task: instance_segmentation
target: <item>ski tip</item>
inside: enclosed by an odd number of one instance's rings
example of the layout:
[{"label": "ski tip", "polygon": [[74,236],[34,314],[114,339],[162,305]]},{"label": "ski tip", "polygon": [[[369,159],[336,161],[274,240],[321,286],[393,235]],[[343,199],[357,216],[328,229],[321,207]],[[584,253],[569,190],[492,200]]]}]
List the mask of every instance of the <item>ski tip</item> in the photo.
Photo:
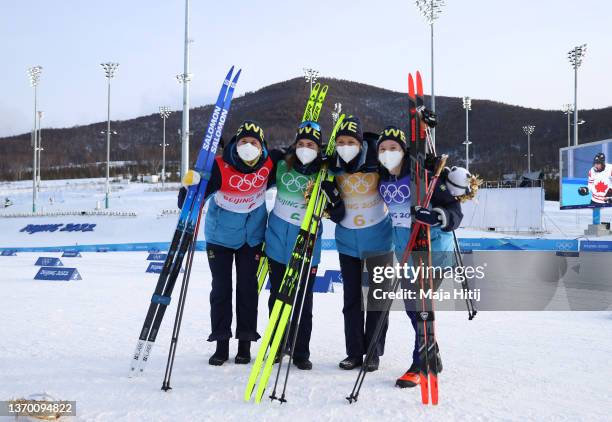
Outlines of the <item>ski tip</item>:
[{"label": "ski tip", "polygon": [[236,66],[232,65],[229,70],[225,78],[226,81],[228,81],[230,80],[233,73],[234,67]]},{"label": "ski tip", "polygon": [[239,69],[235,76],[234,77],[233,81],[231,82],[236,83],[238,79],[241,74],[242,69]]}]

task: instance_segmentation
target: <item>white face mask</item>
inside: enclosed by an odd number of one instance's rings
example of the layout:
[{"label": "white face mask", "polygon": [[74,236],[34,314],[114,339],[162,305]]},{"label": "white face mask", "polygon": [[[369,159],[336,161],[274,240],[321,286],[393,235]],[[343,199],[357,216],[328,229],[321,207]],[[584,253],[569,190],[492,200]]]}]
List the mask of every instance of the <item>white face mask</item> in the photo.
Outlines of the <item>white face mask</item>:
[{"label": "white face mask", "polygon": [[336,149],[338,154],[342,159],[344,162],[348,163],[358,155],[360,151],[359,147],[354,145],[347,145],[345,146],[338,146]]},{"label": "white face mask", "polygon": [[396,168],[401,162],[404,155],[403,151],[385,151],[379,154],[378,158],[381,163],[386,169],[390,171]]},{"label": "white face mask", "polygon": [[250,143],[245,143],[237,147],[237,152],[240,158],[246,162],[251,162],[255,160],[260,156],[261,152],[259,148]]},{"label": "white face mask", "polygon": [[315,150],[310,148],[304,147],[300,147],[296,149],[296,155],[297,157],[303,165],[306,165],[314,161],[318,154]]}]

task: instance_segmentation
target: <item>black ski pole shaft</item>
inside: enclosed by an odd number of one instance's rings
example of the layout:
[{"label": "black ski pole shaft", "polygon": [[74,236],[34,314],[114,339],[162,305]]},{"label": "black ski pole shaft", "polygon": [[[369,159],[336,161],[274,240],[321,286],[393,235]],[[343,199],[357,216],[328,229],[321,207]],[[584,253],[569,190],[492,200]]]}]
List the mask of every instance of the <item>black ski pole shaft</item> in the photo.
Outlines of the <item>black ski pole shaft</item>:
[{"label": "black ski pole shaft", "polygon": [[[464,280],[462,282],[462,287],[466,296],[466,306],[468,313],[468,319],[471,320],[476,316],[477,312],[474,304],[472,299],[469,295],[470,290],[471,291],[468,280],[464,276]],[[455,231],[453,231],[454,247],[456,260],[458,265],[462,268],[464,267],[463,259],[462,259],[460,246],[457,239]]]},{"label": "black ski pole shaft", "polygon": [[[302,258],[301,262],[299,262],[300,268],[299,272],[297,276],[298,280],[295,293],[293,298],[291,310],[289,318],[289,326],[290,326],[294,311],[300,291],[300,285],[299,281],[303,273],[304,265],[305,263],[303,258],[308,249],[308,245],[310,237],[310,232],[309,232],[304,242],[302,252],[301,254]],[[288,331],[285,326],[285,331],[280,349],[279,364],[272,393],[269,397],[272,401],[273,400],[277,399],[276,395],[276,391],[280,377],[280,375],[284,361],[284,355],[285,355],[287,346],[290,329]]]},{"label": "black ski pole shaft", "polygon": [[[351,403],[357,401],[359,393],[367,372],[367,367],[373,356],[383,329],[384,325],[387,321],[391,306],[392,306],[392,299],[386,299],[385,308],[382,312],[377,323],[373,336],[370,342],[366,356],[357,377],[350,395],[346,399]],[[391,289],[395,293],[396,292],[401,280],[397,277]]]},{"label": "black ski pole shaft", "polygon": [[[297,319],[294,330],[290,352],[289,361],[286,372],[283,388],[281,395],[280,402],[286,402],[285,395],[287,387],[291,365],[293,359],[298,336],[305,299],[308,292],[312,266],[312,260],[310,260],[307,271],[301,275],[300,280],[302,287],[300,291],[301,297],[300,305],[297,311]],[[293,319],[295,316],[295,312],[290,323],[290,331],[293,324]],[[316,235],[315,233],[313,243],[316,242]]]},{"label": "black ski pole shaft", "polygon": [[183,278],[177,306],[177,313],[176,313],[172,336],[164,378],[161,389],[165,391],[171,390],[170,382],[178,341],[179,332],[181,327],[186,297],[196,246],[197,235],[199,230],[201,215],[199,215],[189,252],[187,258],[185,272]]},{"label": "black ski pole shaft", "polygon": [[[304,292],[305,288],[300,289],[301,281],[304,274],[305,261],[304,258],[314,250],[314,246],[317,237],[318,223],[320,219],[313,215],[310,224],[307,236],[303,248],[300,270],[297,281],[298,281],[297,290],[293,302],[289,319],[289,328],[284,335],[279,364],[272,393],[269,397],[273,400],[277,399],[276,392],[279,380],[290,332],[295,311],[295,307],[299,295],[302,294],[302,298],[301,302],[303,305]],[[283,391],[280,399],[281,403],[285,402],[284,395],[286,388],[289,370],[293,356],[293,351],[291,351],[287,373],[285,378]],[[317,210],[319,206],[323,206],[320,201],[324,201],[319,189],[318,195],[315,199],[315,205],[314,209]],[[306,276],[310,271],[312,260],[308,258],[308,262]],[[312,235],[312,229],[315,222],[317,230]],[[294,338],[297,338],[297,330],[294,334]],[[309,247],[311,243],[313,246]],[[298,322],[299,325],[299,317]]]},{"label": "black ski pole shaft", "polygon": [[[292,320],[295,310],[295,306],[301,293],[299,280],[301,279],[303,273],[305,262],[302,260],[298,276],[298,280],[297,289],[294,296],[291,310],[289,318],[289,328],[285,327],[285,331],[280,351],[279,365],[277,369],[277,373],[275,379],[273,390],[270,396],[271,401],[277,399],[276,395],[276,391],[280,378],[280,374],[282,370],[285,355],[287,350],[287,346],[291,330],[291,324]],[[291,361],[290,359],[288,365],[291,366]],[[278,399],[283,403],[284,399]],[[306,245],[309,244],[307,240]],[[311,236],[309,235],[307,239]]]},{"label": "black ski pole shaft", "polygon": [[[277,370],[277,373],[273,390],[269,398],[273,400],[277,399],[276,394],[276,389],[279,379],[282,366],[285,349],[287,341],[287,330],[283,334],[280,347],[277,351],[277,354],[279,358],[279,366]],[[293,268],[299,265],[303,266],[303,259],[296,263],[294,256],[292,255],[288,264],[278,293],[280,294],[286,280],[285,278],[289,267]],[[303,256],[307,249],[309,234],[300,246],[301,250],[300,255]],[[285,306],[289,306],[289,303],[283,301],[279,314],[283,314]],[[276,335],[280,322],[278,319],[275,324],[274,331],[272,337]],[[296,290],[292,303],[293,306],[296,300],[297,292]],[[270,345],[266,353],[266,359],[268,358],[270,351]],[[292,275],[291,278],[296,277]],[[282,293],[286,295],[286,292]],[[291,311],[293,313],[293,307]],[[301,274],[301,269],[299,274]]]}]

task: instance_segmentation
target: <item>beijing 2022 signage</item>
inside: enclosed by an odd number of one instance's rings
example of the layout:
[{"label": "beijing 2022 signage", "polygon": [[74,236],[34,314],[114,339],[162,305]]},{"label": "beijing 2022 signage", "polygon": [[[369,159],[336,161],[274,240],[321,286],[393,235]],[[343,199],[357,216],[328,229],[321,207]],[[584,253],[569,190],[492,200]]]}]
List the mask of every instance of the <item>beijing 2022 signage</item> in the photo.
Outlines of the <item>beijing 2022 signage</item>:
[{"label": "beijing 2022 signage", "polygon": [[20,230],[20,232],[24,232],[30,234],[45,232],[93,232],[97,224],[78,224],[68,223],[66,224],[30,224]]}]

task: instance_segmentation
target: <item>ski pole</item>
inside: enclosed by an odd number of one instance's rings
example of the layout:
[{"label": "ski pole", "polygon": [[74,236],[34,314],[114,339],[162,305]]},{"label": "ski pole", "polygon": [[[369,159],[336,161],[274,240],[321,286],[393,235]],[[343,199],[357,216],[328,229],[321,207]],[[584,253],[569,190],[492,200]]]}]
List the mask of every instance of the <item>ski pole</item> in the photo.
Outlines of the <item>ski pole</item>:
[{"label": "ski pole", "polygon": [[[360,390],[367,373],[366,368],[372,357],[377,344],[381,335],[384,324],[392,305],[392,299],[387,299],[385,303],[385,308],[377,323],[375,331],[367,352],[366,357],[359,372],[352,391],[346,399],[351,403],[357,401]],[[428,206],[432,196],[436,184],[448,157],[447,155],[442,155],[437,169],[428,186],[425,198],[422,205],[424,207]],[[416,242],[417,236],[422,224],[416,221],[412,229],[408,245],[401,261],[401,265],[407,263],[409,259]],[[392,291],[396,292],[401,280],[397,277],[392,287]]]},{"label": "ski pole", "polygon": [[[303,306],[308,285],[308,279],[312,265],[312,260],[308,259],[307,271],[304,272],[306,261],[303,259],[301,265],[298,280],[298,287],[291,311],[289,325],[289,330],[284,337],[279,365],[273,391],[270,397],[272,400],[277,399],[282,403],[286,402],[285,397],[285,393],[294,352]],[[318,188],[314,209],[317,214],[312,216],[304,248],[303,258],[312,252],[316,242],[320,217],[317,217],[318,213],[325,204],[325,199],[320,188]],[[288,365],[285,377],[282,393],[280,398],[276,398],[276,391],[289,338],[295,315],[295,306],[301,294],[301,296],[297,322],[292,341]],[[303,281],[304,275],[306,278],[306,284],[304,285]]]},{"label": "ski pole", "polygon": [[161,389],[166,392],[171,389],[170,384],[170,380],[173,368],[179,333],[180,331],[186,298],[187,291],[193,262],[194,254],[196,248],[197,240],[201,218],[201,210],[200,210],[189,252],[187,258],[185,271],[182,282],[177,308],[167,363],[164,378]]},{"label": "ski pole", "polygon": [[[291,365],[294,355],[296,343],[302,316],[305,299],[308,292],[310,281],[312,264],[312,260],[309,260],[308,269],[300,278],[300,283],[302,287],[300,291],[301,299],[300,307],[298,308],[297,319],[291,345],[289,360],[285,376],[283,388],[280,399],[281,403],[286,401],[285,397]],[[313,244],[316,242],[317,234],[314,234]],[[290,323],[291,328],[295,315],[292,315],[292,319]]]},{"label": "ski pole", "polygon": [[[455,255],[456,263],[459,267],[464,268],[463,259],[462,259],[460,246],[458,242],[455,230],[452,231],[454,242],[454,251]],[[471,320],[476,316],[477,312],[473,300],[466,294],[466,305],[468,313],[468,319]],[[431,136],[431,130],[429,126],[425,126],[427,146],[429,147],[431,152],[436,156],[435,146],[432,141]],[[469,293],[471,291],[467,278],[462,283],[462,288],[465,293]]]},{"label": "ski pole", "polygon": [[[454,245],[455,256],[458,267],[464,268],[463,260],[461,254],[460,246],[457,239],[455,231],[453,231]],[[466,295],[465,301],[468,314],[468,319],[471,320],[475,317],[477,313],[477,309],[476,309],[472,299],[469,295]],[[462,282],[462,288],[466,293],[471,291],[467,277]]]}]

